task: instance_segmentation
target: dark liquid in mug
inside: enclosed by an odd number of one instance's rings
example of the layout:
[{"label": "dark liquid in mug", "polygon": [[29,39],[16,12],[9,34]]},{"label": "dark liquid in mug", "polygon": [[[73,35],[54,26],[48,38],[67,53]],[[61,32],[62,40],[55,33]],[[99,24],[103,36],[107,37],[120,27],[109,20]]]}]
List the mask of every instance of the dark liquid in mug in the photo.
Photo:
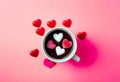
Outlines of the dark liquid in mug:
[{"label": "dark liquid in mug", "polygon": [[[48,34],[45,40],[45,49],[49,56],[50,56],[56,59],[61,59],[66,57],[71,53],[73,45],[73,41],[70,35],[66,32],[62,30],[56,30],[52,31],[50,34],[49,32],[49,36]],[[63,47],[62,48],[62,43],[63,39],[69,39],[67,40],[72,42],[72,47],[68,48],[65,48],[64,47],[65,51],[65,53],[59,56],[57,55],[55,49],[51,49],[47,48],[47,44],[49,40],[51,40],[57,45],[55,46],[60,46],[62,49]],[[54,33],[59,34],[59,33],[63,33],[63,37],[61,41],[59,42],[56,41],[53,37],[53,35]]]}]

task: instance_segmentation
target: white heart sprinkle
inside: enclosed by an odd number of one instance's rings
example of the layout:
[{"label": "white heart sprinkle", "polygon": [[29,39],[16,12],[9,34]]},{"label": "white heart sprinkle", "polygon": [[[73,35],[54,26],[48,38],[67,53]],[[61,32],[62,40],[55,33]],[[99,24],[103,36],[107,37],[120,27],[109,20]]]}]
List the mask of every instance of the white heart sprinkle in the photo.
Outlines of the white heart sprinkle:
[{"label": "white heart sprinkle", "polygon": [[65,49],[64,49],[59,46],[57,46],[56,49],[57,56],[63,55],[65,53]]},{"label": "white heart sprinkle", "polygon": [[61,41],[63,37],[63,33],[58,33],[60,34],[55,33],[54,35],[53,33],[53,38],[58,42],[60,42]]}]

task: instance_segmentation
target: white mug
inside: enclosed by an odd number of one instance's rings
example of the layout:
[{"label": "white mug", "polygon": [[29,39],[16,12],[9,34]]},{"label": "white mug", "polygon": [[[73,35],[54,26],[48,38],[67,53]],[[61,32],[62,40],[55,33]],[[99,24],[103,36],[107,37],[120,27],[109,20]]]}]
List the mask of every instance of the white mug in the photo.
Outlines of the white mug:
[{"label": "white mug", "polygon": [[[55,28],[48,30],[45,34],[42,39],[42,46],[41,44],[42,50],[43,52],[46,57],[50,60],[54,62],[65,62],[71,59],[72,58],[77,62],[78,62],[80,61],[80,57],[75,54],[77,49],[77,42],[75,37],[72,33],[72,32],[65,28],[61,27],[55,27]],[[61,59],[57,59],[52,57],[46,52],[45,45],[45,41],[47,37],[51,32],[55,31],[56,30],[61,30],[69,34],[73,41],[73,45],[72,50],[67,57],[65,57]]]}]

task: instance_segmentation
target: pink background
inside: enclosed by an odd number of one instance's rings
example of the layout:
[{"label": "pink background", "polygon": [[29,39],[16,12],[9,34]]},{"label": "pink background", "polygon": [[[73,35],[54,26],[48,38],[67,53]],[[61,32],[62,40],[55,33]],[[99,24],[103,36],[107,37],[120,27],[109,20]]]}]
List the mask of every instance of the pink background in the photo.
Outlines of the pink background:
[{"label": "pink background", "polygon": [[[51,81],[60,82],[115,82],[120,82],[120,26],[120,0],[0,0],[0,82],[53,82]],[[48,68],[43,65],[43,61],[45,57],[41,51],[40,45],[42,37],[35,34],[35,29],[31,23],[33,20],[39,18],[42,20],[42,24],[47,30],[49,29],[46,24],[47,20],[55,19],[57,22],[57,26],[63,26],[62,23],[63,19],[71,18],[73,22],[72,27],[69,29],[76,35],[78,32],[85,31],[88,33],[87,40],[83,41],[78,40],[78,43],[80,51],[76,53],[82,58],[80,63],[76,63],[72,60],[68,62],[58,64],[51,69]],[[35,58],[29,55],[29,51],[37,47],[40,51],[39,57]]]}]

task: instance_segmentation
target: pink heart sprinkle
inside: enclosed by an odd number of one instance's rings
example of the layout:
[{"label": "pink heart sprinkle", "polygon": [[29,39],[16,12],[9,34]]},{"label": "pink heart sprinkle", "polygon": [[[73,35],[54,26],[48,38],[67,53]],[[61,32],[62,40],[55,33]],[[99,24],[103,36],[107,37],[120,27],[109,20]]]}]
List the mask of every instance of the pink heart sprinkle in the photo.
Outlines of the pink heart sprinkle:
[{"label": "pink heart sprinkle", "polygon": [[50,60],[46,58],[45,60],[44,58],[44,62],[43,62],[45,66],[50,67],[48,68],[53,68],[51,67],[55,66],[56,63],[51,61]]},{"label": "pink heart sprinkle", "polygon": [[55,49],[56,47],[56,46],[53,42],[52,40],[49,40],[47,44],[47,48],[51,49]]}]

